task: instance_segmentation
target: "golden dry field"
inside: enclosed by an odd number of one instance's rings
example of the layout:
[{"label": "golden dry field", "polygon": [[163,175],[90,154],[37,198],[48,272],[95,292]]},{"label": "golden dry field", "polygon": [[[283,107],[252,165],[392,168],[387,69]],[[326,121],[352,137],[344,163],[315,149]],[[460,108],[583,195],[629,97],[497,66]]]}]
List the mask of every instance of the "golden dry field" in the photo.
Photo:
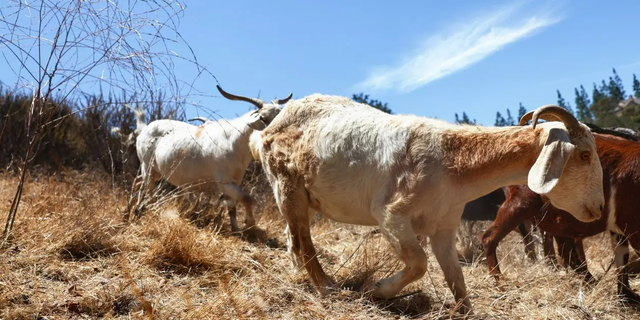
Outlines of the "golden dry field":
[{"label": "golden dry field", "polygon": [[[430,254],[428,271],[424,278],[405,289],[406,295],[387,301],[372,300],[363,288],[400,267],[381,235],[374,228],[353,226],[320,220],[313,223],[312,234],[325,269],[341,287],[332,295],[322,298],[313,290],[305,272],[293,272],[285,246],[284,224],[268,195],[253,193],[258,202],[257,217],[260,231],[250,236],[231,235],[227,214],[186,214],[174,196],[150,202],[142,218],[126,221],[120,212],[126,205],[128,191],[114,188],[110,176],[102,173],[69,171],[53,176],[33,176],[28,179],[12,237],[4,248],[0,248],[0,319],[148,319],[446,319],[460,316],[452,312],[453,298],[435,258]],[[499,288],[488,274],[486,266],[480,259],[462,267],[475,312],[471,319],[640,319],[640,311],[620,304],[615,297],[616,281],[614,267],[607,271],[612,259],[608,236],[599,236],[586,242],[590,270],[600,281],[588,288],[578,275],[566,270],[555,271],[542,261],[532,262],[525,258],[520,236],[513,232],[501,245],[498,252],[504,276]],[[0,213],[8,211],[18,178],[5,173],[0,179]],[[632,277],[631,287],[640,290],[640,281]]]}]

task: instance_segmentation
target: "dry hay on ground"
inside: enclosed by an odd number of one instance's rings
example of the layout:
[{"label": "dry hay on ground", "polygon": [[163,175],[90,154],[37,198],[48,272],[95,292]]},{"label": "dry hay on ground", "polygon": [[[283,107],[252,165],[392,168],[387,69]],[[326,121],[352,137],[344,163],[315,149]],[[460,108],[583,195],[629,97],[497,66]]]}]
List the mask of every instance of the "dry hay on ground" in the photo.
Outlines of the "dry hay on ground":
[{"label": "dry hay on ground", "polygon": [[[43,177],[28,180],[13,235],[8,246],[0,250],[0,319],[19,319],[147,318],[150,314],[157,319],[304,319],[330,318],[347,319],[449,318],[453,300],[433,255],[429,253],[429,269],[424,278],[405,289],[404,293],[422,292],[387,301],[373,301],[362,291],[376,279],[396,272],[400,266],[380,234],[369,227],[359,227],[325,221],[316,221],[311,232],[327,272],[344,288],[323,299],[313,289],[304,272],[294,273],[284,245],[283,221],[270,204],[266,213],[258,212],[258,224],[265,234],[256,241],[228,233],[228,217],[224,215],[210,224],[194,223],[175,201],[169,201],[160,206],[152,206],[142,218],[126,223],[117,209],[125,207],[124,191],[112,190],[109,177],[94,172],[71,174],[59,179]],[[613,270],[605,271],[612,260],[607,237],[597,237],[587,241],[590,270],[601,281],[592,287],[587,287],[571,272],[553,270],[541,262],[532,263],[525,259],[520,237],[513,232],[499,248],[504,279],[497,288],[481,258],[463,267],[476,315],[471,318],[494,319],[630,319],[640,317],[640,313],[617,302],[615,296],[615,275]],[[0,212],[6,212],[17,181],[16,177],[0,177]],[[632,286],[640,290],[640,281],[633,279]]]}]

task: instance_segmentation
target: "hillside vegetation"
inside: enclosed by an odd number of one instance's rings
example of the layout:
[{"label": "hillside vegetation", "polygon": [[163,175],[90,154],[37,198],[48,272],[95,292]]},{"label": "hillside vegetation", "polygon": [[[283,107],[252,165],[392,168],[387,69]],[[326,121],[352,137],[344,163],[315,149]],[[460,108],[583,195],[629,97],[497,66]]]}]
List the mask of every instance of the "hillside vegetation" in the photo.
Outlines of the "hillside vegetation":
[{"label": "hillside vegetation", "polygon": [[[0,251],[0,319],[19,319],[153,318],[158,319],[355,319],[451,318],[453,299],[433,255],[429,253],[429,269],[424,278],[405,289],[405,296],[386,301],[372,300],[362,289],[401,266],[375,228],[353,226],[316,219],[311,230],[324,267],[342,289],[327,297],[320,297],[311,286],[305,272],[293,272],[285,246],[284,224],[258,171],[254,166],[245,184],[259,201],[257,237],[231,234],[227,215],[214,207],[208,212],[188,212],[175,195],[169,195],[149,205],[146,213],[138,219],[125,220],[120,210],[126,206],[127,192],[112,184],[111,176],[101,171],[68,171],[54,175],[30,176],[26,184],[22,206],[9,244]],[[525,259],[520,237],[513,233],[498,247],[505,279],[497,287],[481,259],[462,267],[475,309],[475,319],[631,319],[640,316],[636,310],[620,305],[615,296],[615,268],[607,269],[613,260],[608,238],[602,235],[586,242],[590,269],[600,281],[589,288],[572,272],[554,270],[542,262],[533,263]],[[4,173],[0,178],[0,210],[6,212],[17,176]],[[631,285],[638,290],[640,281],[633,279]]]}]

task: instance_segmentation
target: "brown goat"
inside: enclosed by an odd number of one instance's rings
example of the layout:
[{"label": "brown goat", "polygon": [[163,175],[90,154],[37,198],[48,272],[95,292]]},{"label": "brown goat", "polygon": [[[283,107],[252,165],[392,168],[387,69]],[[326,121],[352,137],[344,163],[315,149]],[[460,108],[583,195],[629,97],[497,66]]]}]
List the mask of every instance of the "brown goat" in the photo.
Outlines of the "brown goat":
[{"label": "brown goat", "polygon": [[546,203],[547,199],[533,192],[525,186],[510,186],[507,199],[498,211],[496,219],[482,235],[489,271],[497,280],[500,273],[496,253],[497,244],[512,230],[525,220],[529,220],[548,234],[556,237],[559,249],[565,263],[584,275],[586,280],[593,279],[587,269],[581,239],[609,230],[612,234],[612,243],[615,249],[615,263],[618,270],[618,293],[621,299],[631,302],[640,303],[640,297],[630,289],[627,270],[625,266],[628,262],[629,254],[628,243],[636,250],[640,250],[640,217],[637,213],[640,209],[640,199],[636,194],[640,188],[640,143],[616,137],[594,133],[599,157],[603,168],[603,183],[606,202],[601,218],[591,222],[580,222],[569,214]]}]

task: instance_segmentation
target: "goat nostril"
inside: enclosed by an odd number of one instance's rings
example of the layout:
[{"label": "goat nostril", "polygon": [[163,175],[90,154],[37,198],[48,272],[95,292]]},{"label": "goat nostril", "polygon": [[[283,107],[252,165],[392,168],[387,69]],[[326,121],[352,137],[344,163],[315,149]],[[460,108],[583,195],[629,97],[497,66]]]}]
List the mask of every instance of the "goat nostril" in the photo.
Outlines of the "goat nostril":
[{"label": "goat nostril", "polygon": [[604,206],[602,205],[601,204],[599,208],[601,212],[604,210]]}]

